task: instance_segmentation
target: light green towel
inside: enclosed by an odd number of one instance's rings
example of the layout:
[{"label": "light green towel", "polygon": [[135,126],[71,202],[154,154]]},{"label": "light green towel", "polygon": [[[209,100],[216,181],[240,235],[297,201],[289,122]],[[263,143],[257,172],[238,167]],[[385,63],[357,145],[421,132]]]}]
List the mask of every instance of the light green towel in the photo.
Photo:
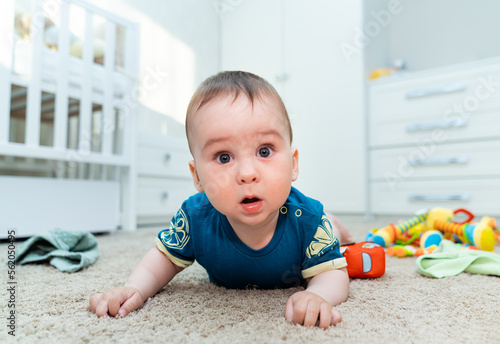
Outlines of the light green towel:
[{"label": "light green towel", "polygon": [[456,244],[448,240],[442,240],[440,246],[431,254],[419,256],[416,261],[419,272],[424,275],[437,278],[457,275],[463,272],[500,276],[500,254],[479,250],[467,250]]},{"label": "light green towel", "polygon": [[59,229],[54,229],[32,237],[20,245],[17,251],[16,258],[16,264],[22,264],[48,261],[51,265],[64,272],[75,272],[94,263],[99,258],[99,252],[96,238],[91,233],[82,231],[66,231]]}]

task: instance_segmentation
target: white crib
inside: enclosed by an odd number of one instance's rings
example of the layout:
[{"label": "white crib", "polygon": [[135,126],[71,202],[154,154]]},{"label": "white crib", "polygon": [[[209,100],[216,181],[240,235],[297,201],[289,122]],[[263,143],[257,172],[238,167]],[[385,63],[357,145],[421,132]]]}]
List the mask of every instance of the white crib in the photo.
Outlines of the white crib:
[{"label": "white crib", "polygon": [[[55,228],[101,232],[120,228],[133,230],[136,226],[135,201],[135,111],[138,95],[137,83],[138,67],[138,26],[133,23],[79,0],[32,0],[28,9],[19,6],[24,0],[3,0],[0,20],[0,238],[6,237],[8,230],[15,229],[18,237],[25,237]],[[70,28],[80,22],[81,34],[76,33]]]}]

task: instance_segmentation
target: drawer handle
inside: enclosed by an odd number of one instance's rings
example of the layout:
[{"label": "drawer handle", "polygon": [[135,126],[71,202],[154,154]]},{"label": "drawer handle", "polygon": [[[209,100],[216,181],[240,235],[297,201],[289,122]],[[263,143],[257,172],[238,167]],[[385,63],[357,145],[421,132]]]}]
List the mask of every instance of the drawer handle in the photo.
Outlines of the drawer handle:
[{"label": "drawer handle", "polygon": [[466,156],[457,156],[453,157],[433,157],[425,159],[410,159],[407,161],[409,165],[415,166],[420,165],[434,165],[457,164],[466,164],[469,162],[469,158]]},{"label": "drawer handle", "polygon": [[470,195],[466,193],[457,194],[417,194],[409,195],[408,198],[409,201],[430,201],[434,202],[455,201],[467,201],[470,199]]},{"label": "drawer handle", "polygon": [[461,118],[456,119],[426,122],[411,124],[406,126],[406,131],[408,132],[438,129],[455,128],[459,127],[463,127],[467,125],[467,119]]},{"label": "drawer handle", "polygon": [[164,159],[164,163],[166,163],[170,162],[171,158],[171,154],[170,153],[166,153],[168,154],[165,154]]},{"label": "drawer handle", "polygon": [[168,199],[169,195],[167,191],[165,191],[161,193],[161,197],[160,195],[162,201],[166,201]]},{"label": "drawer handle", "polygon": [[408,91],[406,94],[406,98],[410,99],[412,98],[416,98],[434,95],[451,93],[466,90],[468,84],[464,82],[458,82],[452,84],[442,85],[419,89]]}]

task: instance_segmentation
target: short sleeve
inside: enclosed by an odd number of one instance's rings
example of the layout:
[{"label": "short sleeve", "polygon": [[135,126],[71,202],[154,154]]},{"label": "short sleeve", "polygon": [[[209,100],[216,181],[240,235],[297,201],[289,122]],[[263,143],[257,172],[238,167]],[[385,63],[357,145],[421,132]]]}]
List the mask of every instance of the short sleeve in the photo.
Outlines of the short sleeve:
[{"label": "short sleeve", "polygon": [[185,268],[191,265],[194,261],[193,241],[191,237],[190,226],[188,219],[184,210],[181,208],[173,217],[168,228],[160,231],[156,240],[156,247],[162,252],[178,267]]},{"label": "short sleeve", "polygon": [[334,235],[331,223],[325,215],[323,215],[313,236],[306,236],[305,247],[305,256],[302,265],[302,276],[307,279],[329,270],[339,269],[347,266],[346,260],[340,252],[340,246],[339,241]]}]

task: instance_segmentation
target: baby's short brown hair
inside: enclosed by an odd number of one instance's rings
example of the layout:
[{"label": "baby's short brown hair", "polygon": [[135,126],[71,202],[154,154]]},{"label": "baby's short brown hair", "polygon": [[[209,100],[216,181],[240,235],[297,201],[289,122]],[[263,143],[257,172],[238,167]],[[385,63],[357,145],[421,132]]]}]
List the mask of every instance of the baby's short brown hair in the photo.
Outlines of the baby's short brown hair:
[{"label": "baby's short brown hair", "polygon": [[290,137],[290,143],[292,142],[293,134],[288,114],[285,106],[281,98],[278,93],[272,85],[264,79],[252,73],[241,71],[224,71],[210,77],[200,84],[192,97],[187,109],[185,127],[189,144],[189,120],[191,116],[203,106],[223,96],[234,96],[233,101],[237,99],[242,92],[246,96],[253,106],[254,99],[262,99],[266,96],[276,101],[278,106],[282,113],[285,123],[288,128]]}]

